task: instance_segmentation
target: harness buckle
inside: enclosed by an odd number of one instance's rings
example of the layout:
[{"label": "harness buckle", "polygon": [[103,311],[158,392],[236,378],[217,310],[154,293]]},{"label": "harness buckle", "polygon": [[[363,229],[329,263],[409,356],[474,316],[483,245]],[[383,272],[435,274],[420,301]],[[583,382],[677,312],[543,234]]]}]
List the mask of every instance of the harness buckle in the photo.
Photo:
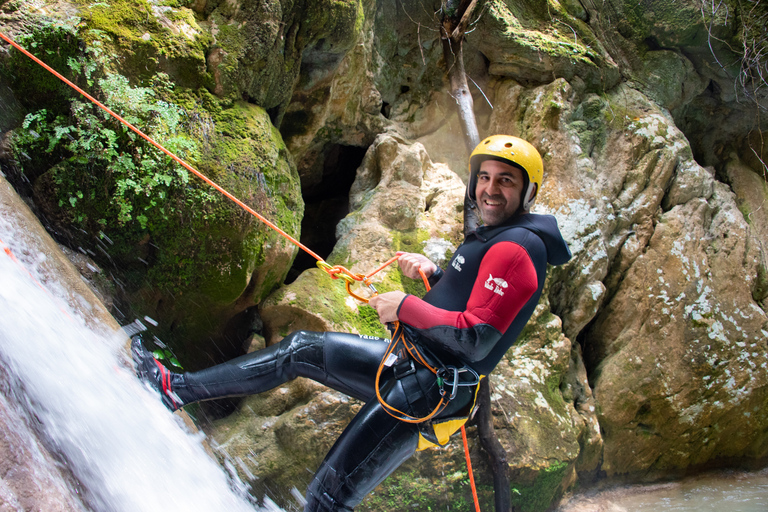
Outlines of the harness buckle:
[{"label": "harness buckle", "polygon": [[399,380],[409,375],[416,373],[416,369],[414,363],[412,359],[409,358],[404,361],[393,366],[394,375],[397,380]]}]

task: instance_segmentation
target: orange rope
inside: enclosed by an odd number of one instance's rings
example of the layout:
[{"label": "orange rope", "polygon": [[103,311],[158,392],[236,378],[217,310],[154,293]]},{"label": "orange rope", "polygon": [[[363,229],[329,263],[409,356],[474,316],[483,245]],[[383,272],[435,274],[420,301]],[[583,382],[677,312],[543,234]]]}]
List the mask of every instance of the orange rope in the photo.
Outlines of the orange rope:
[{"label": "orange rope", "polygon": [[0,31],[0,37],[7,42],[99,107],[151,144],[226,197],[311,256],[316,259],[320,268],[324,270],[334,279],[342,278],[347,281],[347,291],[355,298],[367,304],[368,300],[352,292],[350,285],[352,280],[359,281],[364,281],[367,286],[371,284],[370,277],[398,259],[399,254],[389,260],[380,267],[367,275],[359,274],[354,274],[342,266],[331,266],[324,262],[323,258],[291,236],[216,183],[171,152],[93,97],[39,59],[23,48]]},{"label": "orange rope", "polygon": [[249,213],[257,218],[316,259],[322,262],[322,258],[305,246],[245,204],[223,188],[148,136],[93,97],[26,50],[0,31],[0,37],[24,54],[33,60],[72,88],[108,113],[151,144],[174,160],[235,203]]},{"label": "orange rope", "polygon": [[[471,462],[471,460],[465,426],[462,423],[461,431],[469,478],[476,512],[480,512],[480,507]],[[431,288],[429,284],[427,276],[421,268],[419,268],[419,273],[422,278],[428,292]]]},{"label": "orange rope", "polygon": [[476,512],[480,512],[479,500],[474,479],[467,439],[466,430],[464,424],[461,427],[461,432],[464,446],[465,454],[466,461],[468,470],[469,478],[472,491],[475,508]]}]

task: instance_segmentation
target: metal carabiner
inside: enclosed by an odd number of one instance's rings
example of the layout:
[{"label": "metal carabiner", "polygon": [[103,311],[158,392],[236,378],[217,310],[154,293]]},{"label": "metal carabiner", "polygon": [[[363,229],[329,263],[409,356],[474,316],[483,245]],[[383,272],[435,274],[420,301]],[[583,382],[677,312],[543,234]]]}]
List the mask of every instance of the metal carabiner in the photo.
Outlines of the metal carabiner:
[{"label": "metal carabiner", "polygon": [[474,377],[474,381],[463,382],[458,385],[462,386],[473,386],[479,384],[480,380],[480,376],[476,371],[471,368],[465,366],[459,369],[458,368],[458,373],[470,373]]},{"label": "metal carabiner", "polygon": [[459,384],[459,370],[453,366],[445,366],[437,370],[438,385],[440,388],[440,393],[444,398],[447,394],[444,388],[445,381],[444,374],[449,371],[453,372],[453,383],[447,383],[453,387],[448,398],[449,401],[454,399],[457,395]]}]

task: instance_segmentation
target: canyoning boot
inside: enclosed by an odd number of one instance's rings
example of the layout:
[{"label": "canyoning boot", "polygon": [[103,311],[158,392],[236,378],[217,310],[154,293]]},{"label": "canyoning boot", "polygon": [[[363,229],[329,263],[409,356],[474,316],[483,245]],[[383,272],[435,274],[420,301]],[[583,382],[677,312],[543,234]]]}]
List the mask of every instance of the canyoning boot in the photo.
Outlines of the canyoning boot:
[{"label": "canyoning boot", "polygon": [[139,335],[132,336],[131,349],[132,358],[135,364],[135,371],[140,380],[144,381],[159,392],[163,403],[169,410],[175,411],[181,408],[186,403],[176,394],[175,389],[183,388],[183,376],[170,371],[156,359],[150,351],[145,348]]}]

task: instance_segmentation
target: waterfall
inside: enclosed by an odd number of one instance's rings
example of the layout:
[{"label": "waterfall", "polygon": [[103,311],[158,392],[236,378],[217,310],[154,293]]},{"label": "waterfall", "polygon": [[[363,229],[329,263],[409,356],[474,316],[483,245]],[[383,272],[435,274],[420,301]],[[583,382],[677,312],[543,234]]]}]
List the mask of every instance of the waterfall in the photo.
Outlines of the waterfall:
[{"label": "waterfall", "polygon": [[[202,434],[189,432],[181,418],[165,410],[157,396],[134,376],[126,346],[127,336],[115,334],[113,330],[93,325],[67,304],[80,301],[87,310],[88,305],[49,276],[42,275],[39,266],[48,257],[38,250],[25,246],[10,218],[2,214],[0,221],[0,313],[0,378],[5,397],[0,405],[12,403],[26,421],[10,422],[18,435],[29,440],[37,439],[53,453],[75,483],[70,490],[75,502],[83,503],[83,510],[141,512],[174,511],[228,511],[280,510],[271,502],[261,509],[249,500],[245,486],[236,478],[228,474],[205,451]],[[7,499],[0,484],[0,503]]]}]

